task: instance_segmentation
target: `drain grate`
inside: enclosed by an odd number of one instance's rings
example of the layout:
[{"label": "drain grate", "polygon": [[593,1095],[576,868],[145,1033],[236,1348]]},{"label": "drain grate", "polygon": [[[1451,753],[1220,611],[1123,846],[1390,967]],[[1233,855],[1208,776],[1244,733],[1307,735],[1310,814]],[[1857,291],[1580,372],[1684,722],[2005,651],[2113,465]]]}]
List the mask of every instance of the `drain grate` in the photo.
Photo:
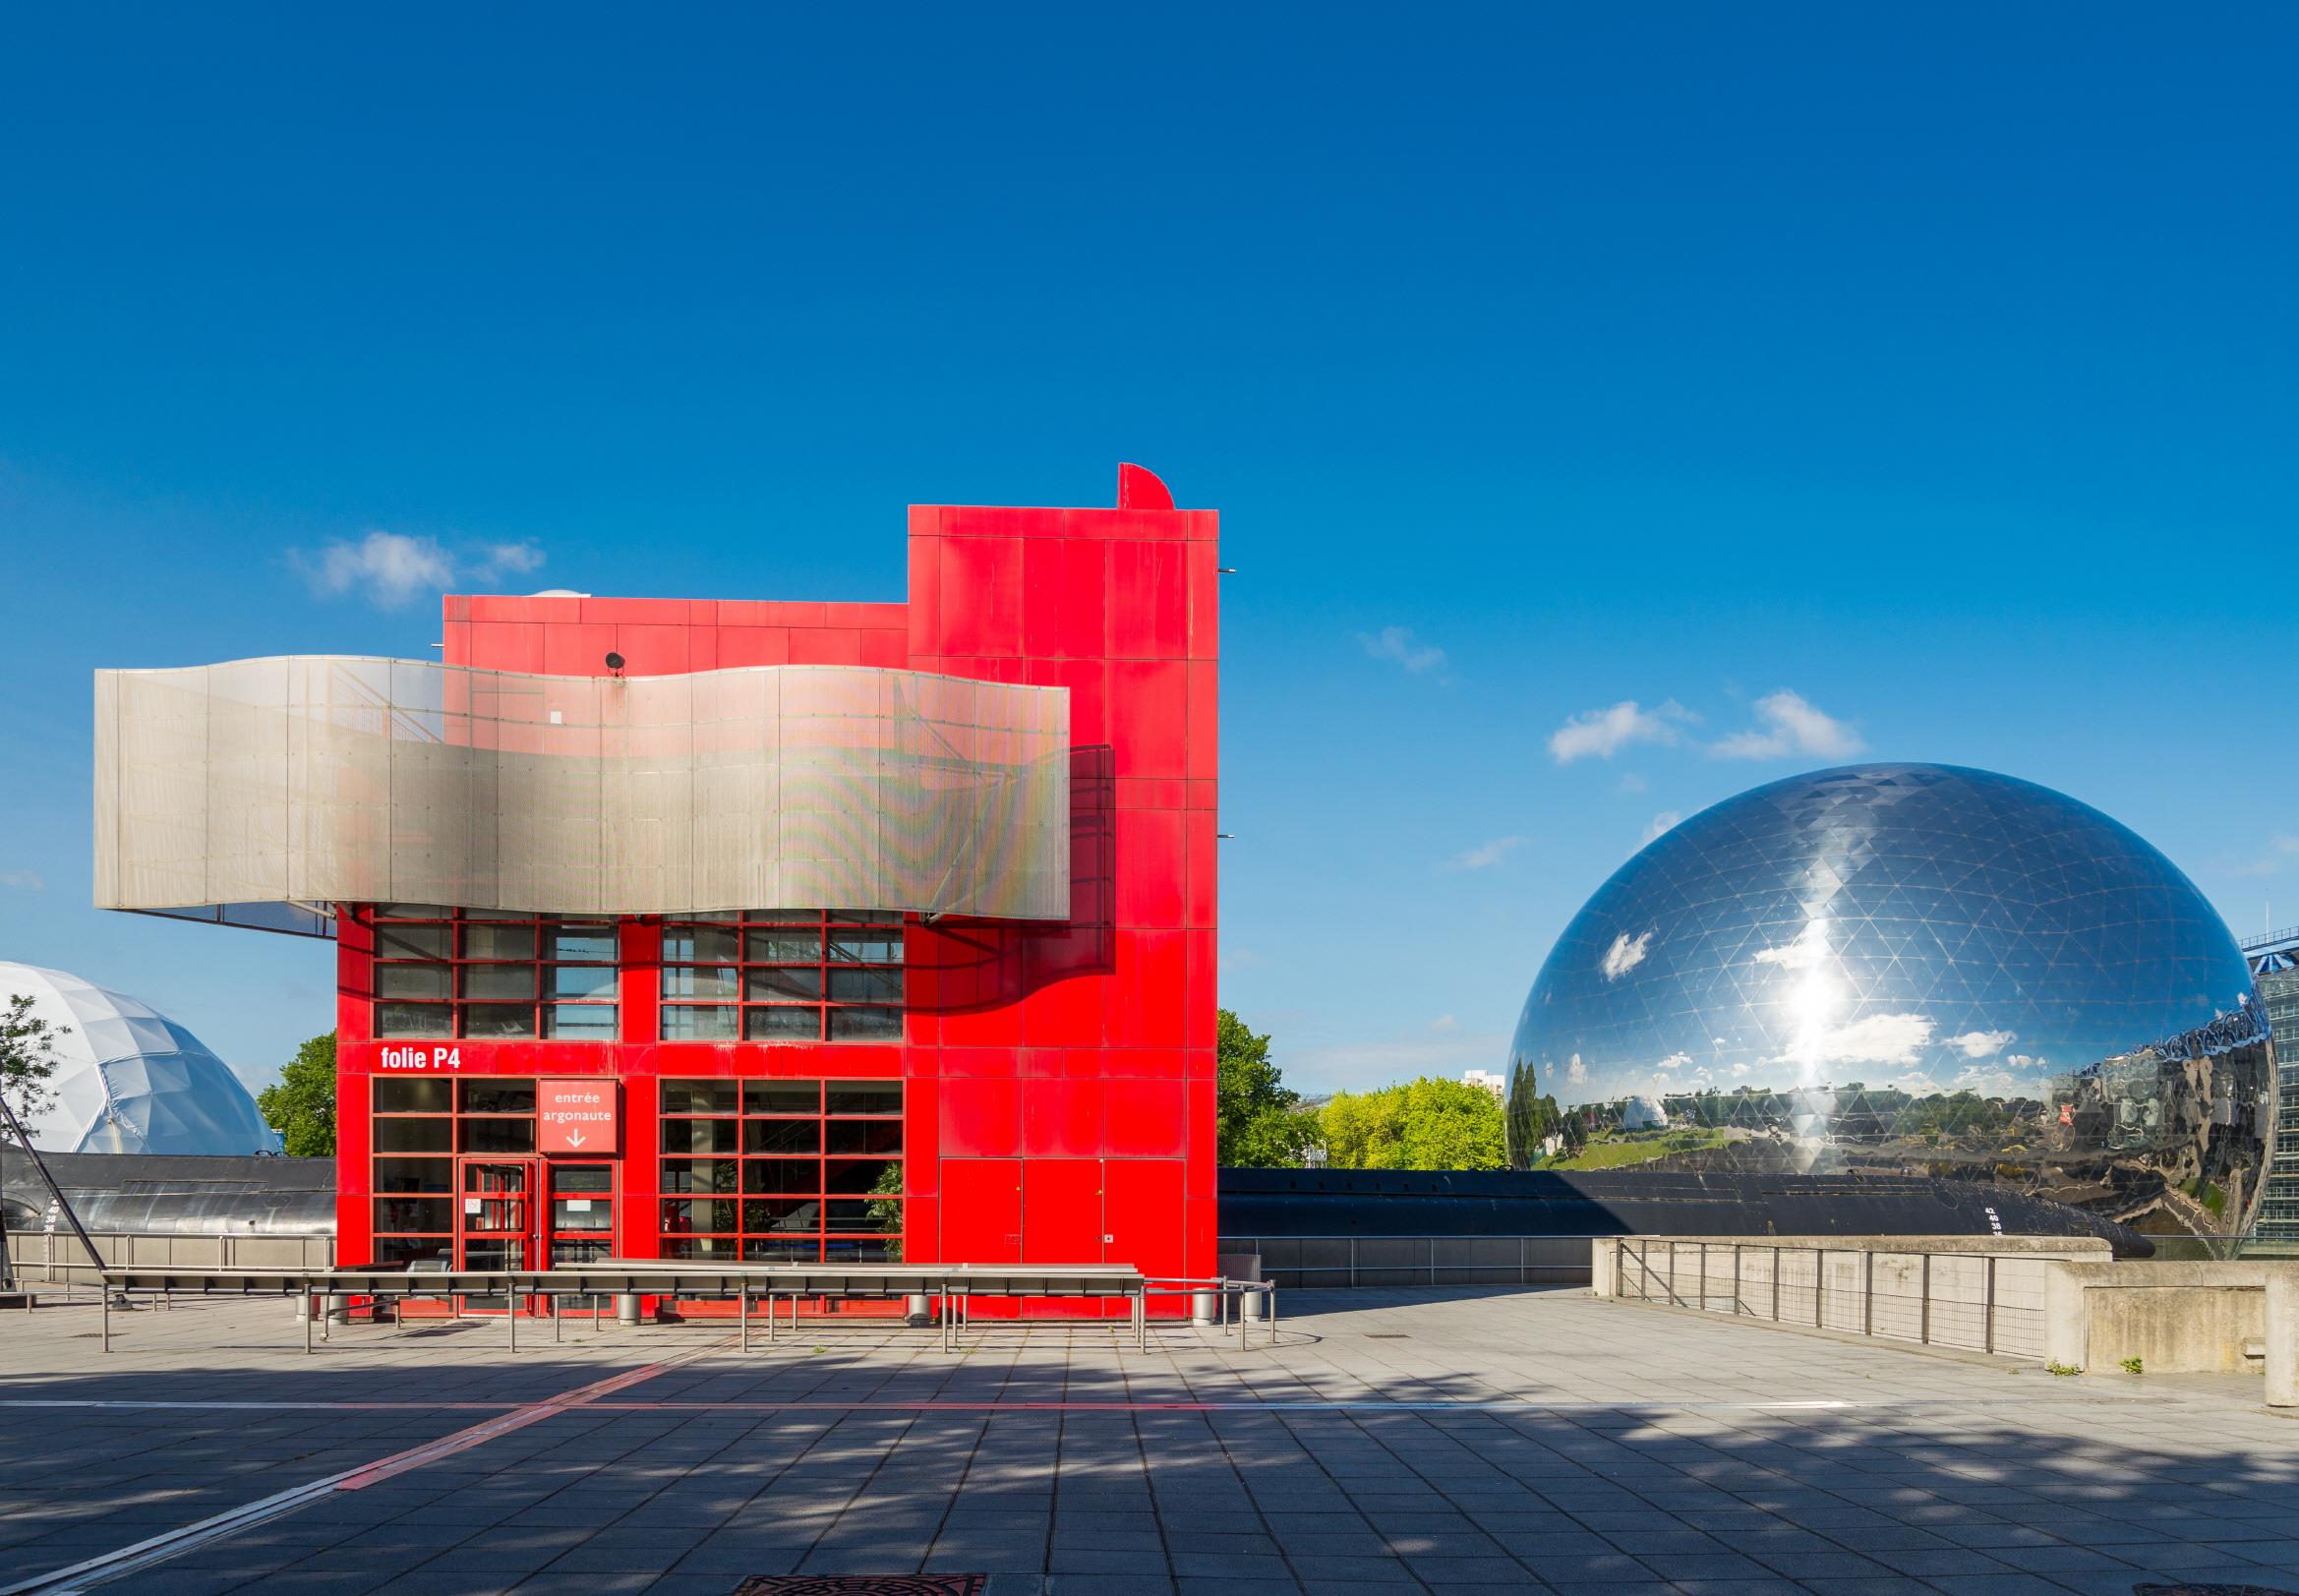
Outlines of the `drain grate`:
[{"label": "drain grate", "polygon": [[982,1596],[988,1578],[984,1573],[956,1574],[834,1575],[765,1575],[749,1577],[737,1587],[732,1596]]}]

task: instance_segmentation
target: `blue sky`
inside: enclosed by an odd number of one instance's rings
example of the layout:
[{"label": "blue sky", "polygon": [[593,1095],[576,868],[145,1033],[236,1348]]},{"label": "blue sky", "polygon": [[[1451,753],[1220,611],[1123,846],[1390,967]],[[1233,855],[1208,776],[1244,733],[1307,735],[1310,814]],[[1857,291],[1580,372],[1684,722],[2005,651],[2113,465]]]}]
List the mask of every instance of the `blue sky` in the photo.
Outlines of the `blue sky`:
[{"label": "blue sky", "polygon": [[[58,966],[160,1003],[251,1076],[331,1022],[328,948],[88,909],[88,672],[288,651],[429,652],[439,580],[643,595],[900,599],[907,502],[1107,503],[1119,458],[1143,461],[1225,524],[1225,993],[1313,1089],[1491,1065],[1551,938],[1657,820],[1850,751],[2003,768],[2096,803],[2165,848],[2243,932],[2299,919],[2288,548],[2294,510],[2299,16],[2286,7],[1962,6],[1911,9],[1767,4],[1389,13],[1161,8],[1157,12],[528,8],[327,15],[297,8],[17,8],[0,31],[0,536],[14,680],[0,696],[0,957]],[[415,542],[402,605],[325,590],[329,552],[381,532]]]}]

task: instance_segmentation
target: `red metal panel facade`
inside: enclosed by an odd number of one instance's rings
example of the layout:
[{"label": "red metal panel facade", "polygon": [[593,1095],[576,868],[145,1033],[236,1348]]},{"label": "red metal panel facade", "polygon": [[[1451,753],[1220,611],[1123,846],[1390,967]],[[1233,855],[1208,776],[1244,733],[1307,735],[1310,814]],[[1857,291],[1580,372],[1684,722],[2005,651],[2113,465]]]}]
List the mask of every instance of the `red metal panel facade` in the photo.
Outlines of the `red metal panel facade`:
[{"label": "red metal panel facade", "polygon": [[[1209,1274],[1215,1265],[1214,1114],[1218,606],[1216,514],[1175,509],[1154,477],[1129,467],[1119,509],[914,506],[909,514],[909,603],[869,604],[473,596],[445,600],[444,659],[489,669],[602,675],[611,651],[633,677],[757,665],[856,662],[1069,689],[1073,739],[1073,901],[1067,922],[948,921],[905,926],[906,1011],[900,1041],[681,1041],[661,1039],[663,924],[640,916],[619,922],[619,998],[613,1041],[460,1040],[447,1074],[619,1082],[622,1134],[612,1171],[613,1252],[652,1258],[665,1241],[663,1081],[902,1080],[902,1256],[918,1262],[1126,1262],[1159,1274]],[[418,1072],[376,1035],[373,921],[360,910],[341,919],[339,1250],[347,1264],[368,1260],[376,1231],[373,1080],[395,1070]]]}]

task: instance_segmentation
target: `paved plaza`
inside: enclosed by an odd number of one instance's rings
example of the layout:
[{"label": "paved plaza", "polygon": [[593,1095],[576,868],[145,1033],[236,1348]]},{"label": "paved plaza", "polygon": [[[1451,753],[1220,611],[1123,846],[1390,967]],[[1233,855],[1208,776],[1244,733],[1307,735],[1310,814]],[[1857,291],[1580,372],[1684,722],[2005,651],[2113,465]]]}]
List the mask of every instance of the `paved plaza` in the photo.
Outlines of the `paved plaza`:
[{"label": "paved plaza", "polygon": [[188,1529],[183,1554],[126,1573],[107,1588],[141,1592],[730,1592],[748,1574],[988,1572],[991,1596],[1415,1589],[1763,1596],[1779,1593],[2126,1596],[2138,1582],[2233,1582],[2299,1590],[2299,1423],[2265,1411],[2258,1379],[2083,1376],[1598,1301],[1580,1291],[1292,1292],[1280,1346],[1165,1326],[1144,1353],[1114,1330],[977,1325],[966,1351],[942,1353],[930,1331],[824,1326],[744,1354],[722,1326],[529,1332],[511,1354],[499,1321],[342,1329],[311,1357],[284,1302],[196,1302],[115,1316],[116,1351],[101,1357],[92,1306],[6,1316],[0,1331],[0,1589],[43,1575]]}]

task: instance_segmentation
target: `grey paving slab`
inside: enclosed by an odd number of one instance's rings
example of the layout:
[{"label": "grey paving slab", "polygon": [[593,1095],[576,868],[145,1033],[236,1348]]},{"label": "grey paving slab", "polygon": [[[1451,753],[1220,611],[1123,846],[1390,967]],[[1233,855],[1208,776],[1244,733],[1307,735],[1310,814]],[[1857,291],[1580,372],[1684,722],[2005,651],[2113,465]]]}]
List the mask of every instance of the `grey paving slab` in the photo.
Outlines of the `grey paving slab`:
[{"label": "grey paving slab", "polygon": [[1824,1596],[2124,1596],[2141,1580],[2208,1578],[2299,1590],[2299,1423],[2264,1411],[2256,1380],[2053,1380],[2010,1364],[1600,1303],[1579,1292],[1295,1293],[1282,1347],[1162,1328],[1146,1353],[1101,1329],[989,1326],[955,1358],[924,1337],[832,1327],[744,1356],[713,1329],[612,1330],[508,1353],[495,1325],[338,1331],[314,1358],[278,1304],[198,1303],[124,1318],[114,1358],[94,1357],[72,1309],[29,1315],[0,1348],[0,1562],[13,1573],[49,1569],[457,1433],[629,1370],[655,1369],[642,1383],[312,1506],[136,1576],[135,1590],[725,1591],[746,1573],[951,1570],[991,1572],[993,1596],[1125,1596],[1126,1591],[1418,1589]]}]

